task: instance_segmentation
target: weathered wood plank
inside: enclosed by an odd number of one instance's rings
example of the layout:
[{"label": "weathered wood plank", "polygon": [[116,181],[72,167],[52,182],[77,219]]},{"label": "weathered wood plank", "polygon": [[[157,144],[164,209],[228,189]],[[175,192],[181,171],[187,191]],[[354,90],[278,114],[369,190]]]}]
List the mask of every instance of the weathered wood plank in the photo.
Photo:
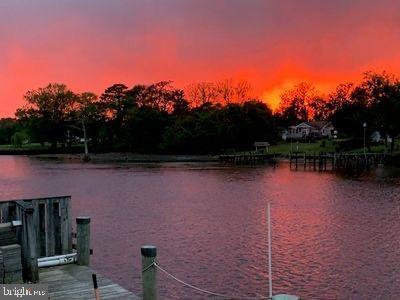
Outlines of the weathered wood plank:
[{"label": "weathered wood plank", "polygon": [[61,225],[61,254],[67,254],[72,252],[72,221],[70,199],[69,197],[65,197],[67,198],[60,199],[60,209],[61,221],[60,219]]},{"label": "weathered wood plank", "polygon": [[[94,294],[92,280],[92,274],[94,271],[87,267],[73,264],[69,265],[54,267],[40,270],[40,283],[44,284],[48,284],[49,288],[50,299],[56,299],[60,300],[67,299],[74,299],[78,300],[89,299],[95,299]],[[100,295],[101,299],[118,300],[118,299],[139,300],[140,298],[106,278],[98,274],[97,275]]]},{"label": "weathered wood plank", "polygon": [[55,251],[56,256],[61,254],[61,226],[60,207],[60,203],[56,201],[53,201],[52,206],[53,204],[53,211],[54,231]]},{"label": "weathered wood plank", "polygon": [[39,235],[38,244],[40,245],[39,249],[40,251],[38,252],[42,258],[43,257],[46,256],[46,204],[44,203],[39,203]]},{"label": "weathered wood plank", "polygon": [[53,203],[51,199],[47,199],[46,202],[46,256],[54,256],[55,254],[55,235],[54,222],[53,207]]}]

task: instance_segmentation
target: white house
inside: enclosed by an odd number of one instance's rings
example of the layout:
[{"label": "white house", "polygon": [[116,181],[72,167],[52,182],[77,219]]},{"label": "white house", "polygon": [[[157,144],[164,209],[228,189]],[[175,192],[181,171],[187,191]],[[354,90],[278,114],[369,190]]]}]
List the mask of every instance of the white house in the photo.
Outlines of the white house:
[{"label": "white house", "polygon": [[290,139],[290,138],[295,139],[299,139],[311,137],[314,138],[331,138],[334,134],[334,129],[333,125],[329,122],[321,121],[315,121],[313,122],[303,122],[295,126],[291,126],[283,132],[282,137],[283,140]]}]

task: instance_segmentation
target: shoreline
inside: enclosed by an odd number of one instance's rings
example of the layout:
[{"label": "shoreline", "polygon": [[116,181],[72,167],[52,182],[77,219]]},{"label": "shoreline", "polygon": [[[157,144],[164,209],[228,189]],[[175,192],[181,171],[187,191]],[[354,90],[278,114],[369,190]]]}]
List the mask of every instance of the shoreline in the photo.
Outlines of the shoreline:
[{"label": "shoreline", "polygon": [[[110,152],[108,153],[98,153],[90,154],[90,162],[116,162],[139,163],[155,163],[178,162],[219,162],[218,156],[214,155],[181,155],[159,154],[140,154],[136,153],[116,152]],[[57,160],[79,162],[83,162],[83,154],[44,154],[28,155],[29,157],[46,160]]]}]

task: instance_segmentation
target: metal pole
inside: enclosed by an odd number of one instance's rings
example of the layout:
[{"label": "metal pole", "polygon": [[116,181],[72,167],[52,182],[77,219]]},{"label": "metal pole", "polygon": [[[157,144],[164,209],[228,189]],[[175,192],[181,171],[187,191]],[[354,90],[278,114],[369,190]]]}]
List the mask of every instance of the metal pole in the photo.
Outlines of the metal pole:
[{"label": "metal pole", "polygon": [[267,207],[268,235],[268,264],[269,282],[269,298],[273,299],[272,298],[273,294],[272,289],[272,256],[271,237],[271,231],[270,212],[270,204],[269,202]]}]

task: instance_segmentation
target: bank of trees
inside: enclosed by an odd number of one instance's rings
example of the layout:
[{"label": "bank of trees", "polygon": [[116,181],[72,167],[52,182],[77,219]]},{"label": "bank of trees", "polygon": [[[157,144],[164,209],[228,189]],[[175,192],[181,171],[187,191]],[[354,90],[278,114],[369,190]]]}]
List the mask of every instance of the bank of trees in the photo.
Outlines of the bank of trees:
[{"label": "bank of trees", "polygon": [[125,151],[179,153],[212,153],[234,148],[239,149],[249,148],[255,140],[275,140],[276,134],[273,114],[267,105],[259,101],[242,98],[238,101],[239,95],[244,96],[246,89],[243,85],[237,86],[225,86],[221,88],[222,98],[226,103],[207,101],[196,103],[187,101],[183,90],[174,88],[171,82],[165,81],[147,85],[136,85],[130,88],[122,84],[115,84],[107,88],[99,97],[89,92],[79,94],[75,93],[62,84],[52,84],[40,89],[29,91],[25,94],[26,106],[17,110],[18,127],[17,132],[26,132],[32,142],[49,143],[54,147],[70,147],[82,137],[82,130],[84,125],[93,150],[101,151]]},{"label": "bank of trees", "polygon": [[282,94],[282,100],[279,109],[277,113],[278,123],[286,125],[298,123],[302,121],[321,120],[332,121],[335,127],[342,136],[356,138],[361,138],[363,134],[363,124],[366,123],[367,137],[374,131],[378,131],[383,136],[390,136],[392,149],[395,139],[400,133],[400,82],[398,78],[391,74],[385,72],[381,73],[365,72],[362,81],[358,84],[349,83],[341,84],[331,93],[326,96],[322,96],[312,85],[305,83],[300,84]]},{"label": "bank of trees", "polygon": [[254,99],[251,87],[248,82],[227,80],[214,83],[205,82],[191,85],[185,91],[175,88],[169,80],[147,85],[137,85],[130,87],[123,84],[115,84],[109,87],[99,96],[89,92],[79,94],[72,91],[63,84],[50,84],[45,87],[30,91],[25,94],[26,105],[16,111],[16,119],[0,119],[0,144],[20,143],[27,140],[44,144],[49,143],[54,147],[70,147],[78,142],[83,135],[82,129],[85,125],[92,149],[100,151],[128,151],[151,152],[192,153],[209,153],[250,148],[255,141],[266,141],[273,142],[279,140],[279,129],[304,121],[319,120],[331,121],[342,136],[361,138],[363,133],[363,123],[367,123],[367,133],[377,130],[384,136],[390,136],[393,142],[400,133],[400,81],[393,75],[386,73],[377,73],[367,72],[359,84],[347,83],[341,84],[328,95],[322,95],[310,83],[301,83],[282,93],[279,109],[274,113],[264,102]]}]

